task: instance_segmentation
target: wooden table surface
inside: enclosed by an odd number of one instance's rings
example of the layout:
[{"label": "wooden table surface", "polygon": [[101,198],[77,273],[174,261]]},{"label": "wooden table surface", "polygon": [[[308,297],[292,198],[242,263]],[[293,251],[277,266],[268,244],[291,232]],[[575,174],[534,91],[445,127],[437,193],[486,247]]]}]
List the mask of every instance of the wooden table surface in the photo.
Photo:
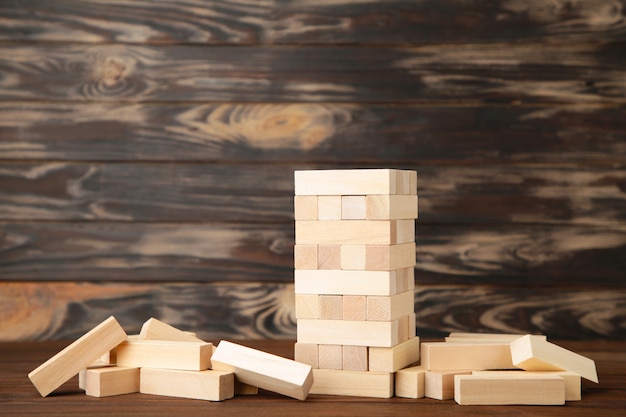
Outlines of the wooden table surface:
[{"label": "wooden table surface", "polygon": [[[87,415],[92,416],[198,416],[202,415],[235,416],[331,416],[446,416],[450,415],[491,416],[590,416],[594,417],[624,415],[626,411],[626,342],[556,342],[562,346],[594,359],[598,369],[600,383],[596,385],[584,380],[582,402],[568,402],[565,406],[459,406],[453,400],[443,401],[428,399],[413,400],[400,398],[382,399],[312,395],[304,402],[263,391],[257,396],[241,396],[221,403],[138,394],[131,394],[105,398],[87,397],[77,386],[77,377],[73,378],[48,397],[42,399],[26,377],[28,373],[64,347],[69,342],[21,342],[0,344],[0,415],[15,416]],[[293,341],[246,341],[240,343],[287,357],[292,357]]]}]

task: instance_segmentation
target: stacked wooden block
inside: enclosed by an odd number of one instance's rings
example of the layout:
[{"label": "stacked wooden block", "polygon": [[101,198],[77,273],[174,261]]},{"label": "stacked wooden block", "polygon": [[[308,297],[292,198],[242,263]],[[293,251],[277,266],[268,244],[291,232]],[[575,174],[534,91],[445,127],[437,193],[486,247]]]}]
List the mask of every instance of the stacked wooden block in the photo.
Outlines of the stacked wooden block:
[{"label": "stacked wooden block", "polygon": [[295,245],[294,249],[297,337],[295,360],[313,366],[314,382],[311,393],[381,397],[393,397],[393,373],[419,359],[419,341],[415,333],[414,295],[415,229],[418,207],[416,172],[386,169],[365,169],[361,170],[319,170],[295,172]]}]

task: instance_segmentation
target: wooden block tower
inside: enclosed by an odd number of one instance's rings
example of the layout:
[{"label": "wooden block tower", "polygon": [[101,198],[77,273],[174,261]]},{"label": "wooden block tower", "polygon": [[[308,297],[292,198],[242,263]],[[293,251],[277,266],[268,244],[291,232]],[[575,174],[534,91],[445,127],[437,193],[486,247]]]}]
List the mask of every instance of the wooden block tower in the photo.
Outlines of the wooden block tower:
[{"label": "wooden block tower", "polygon": [[417,180],[416,171],[384,169],[316,170],[295,172],[295,245],[294,249],[297,335],[295,359],[313,366],[314,383],[310,393],[378,397],[393,397],[393,373],[419,360],[419,340],[416,336],[414,305],[415,225],[418,211]]}]

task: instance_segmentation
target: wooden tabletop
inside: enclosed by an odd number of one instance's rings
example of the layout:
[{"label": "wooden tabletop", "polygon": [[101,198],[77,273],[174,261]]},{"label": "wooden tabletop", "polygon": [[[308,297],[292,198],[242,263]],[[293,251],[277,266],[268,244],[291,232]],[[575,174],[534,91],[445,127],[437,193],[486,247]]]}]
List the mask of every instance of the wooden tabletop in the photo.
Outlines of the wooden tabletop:
[{"label": "wooden tabletop", "polygon": [[[459,406],[453,400],[443,401],[428,399],[413,400],[400,398],[382,399],[312,395],[304,402],[263,391],[257,396],[241,396],[221,403],[138,394],[132,394],[103,398],[88,397],[77,387],[77,377],[73,378],[48,397],[42,398],[31,384],[27,377],[28,373],[64,347],[69,342],[25,342],[0,344],[0,415],[21,416],[31,415],[60,416],[78,415],[99,416],[198,416],[202,415],[237,416],[370,416],[445,416],[449,415],[492,416],[591,416],[596,417],[617,415],[626,411],[626,342],[603,342],[555,342],[562,346],[594,359],[597,366],[600,381],[597,385],[584,380],[582,402],[569,402],[564,406]],[[286,357],[292,357],[293,341],[260,340],[241,343]]]}]

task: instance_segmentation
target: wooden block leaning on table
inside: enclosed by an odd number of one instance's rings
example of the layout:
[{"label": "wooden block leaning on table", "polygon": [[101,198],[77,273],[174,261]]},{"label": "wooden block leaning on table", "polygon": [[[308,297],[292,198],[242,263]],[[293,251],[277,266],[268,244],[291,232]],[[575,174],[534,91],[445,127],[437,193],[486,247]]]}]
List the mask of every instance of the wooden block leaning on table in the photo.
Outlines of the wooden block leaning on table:
[{"label": "wooden block leaning on table", "polygon": [[581,401],[581,376],[575,372],[569,371],[531,371],[515,370],[513,371],[473,371],[472,375],[487,377],[514,376],[520,378],[528,377],[556,375],[564,379],[565,385],[565,401]]},{"label": "wooden block leaning on table", "polygon": [[84,383],[86,395],[97,397],[104,397],[139,392],[140,372],[139,368],[113,366],[111,367],[106,367],[87,369],[84,372]]},{"label": "wooden block leaning on table", "polygon": [[230,372],[225,372],[213,370],[197,371],[189,371],[166,369],[142,368],[140,378],[140,392],[144,394],[150,394],[215,401],[220,401],[234,397],[234,374]]},{"label": "wooden block leaning on table", "polygon": [[471,370],[456,370],[434,371],[430,370],[425,372],[425,397],[440,400],[444,400],[453,399],[455,394],[454,388],[455,378],[456,375],[471,375]]},{"label": "wooden block leaning on table", "polygon": [[369,364],[368,368],[370,371],[389,372],[395,372],[401,369],[418,362],[420,359],[420,341],[419,337],[414,337],[393,347],[370,347],[368,352],[369,358]]},{"label": "wooden block leaning on table", "polygon": [[391,194],[415,194],[417,187],[417,175],[415,171],[388,169],[356,169],[352,170],[303,170],[294,172],[294,186],[295,195],[337,195],[341,196],[352,195]]},{"label": "wooden block leaning on table", "polygon": [[486,344],[464,343],[431,342],[421,344],[421,365],[428,370],[457,370],[461,369],[470,370],[511,369],[517,368],[513,365],[511,356],[510,343],[494,343]]},{"label": "wooden block leaning on table", "polygon": [[183,331],[156,319],[157,318],[149,318],[143,325],[139,334],[139,340],[157,340],[176,341],[199,342],[205,342],[198,338],[192,333]]},{"label": "wooden block leaning on table", "polygon": [[313,376],[314,382],[310,392],[312,394],[319,394],[353,396],[383,398],[389,398],[393,396],[393,384],[394,380],[393,373],[377,372],[366,372],[343,370],[313,369]]},{"label": "wooden block leaning on table", "polygon": [[160,340],[134,340],[121,343],[117,348],[117,365],[131,367],[187,370],[198,371],[208,369],[211,365],[212,343],[202,342],[166,341]]},{"label": "wooden block leaning on table", "polygon": [[457,403],[463,405],[563,405],[565,401],[565,384],[563,378],[555,375],[550,375],[520,378],[515,376],[488,377],[473,375],[456,375],[454,385],[455,393],[454,398]]}]

